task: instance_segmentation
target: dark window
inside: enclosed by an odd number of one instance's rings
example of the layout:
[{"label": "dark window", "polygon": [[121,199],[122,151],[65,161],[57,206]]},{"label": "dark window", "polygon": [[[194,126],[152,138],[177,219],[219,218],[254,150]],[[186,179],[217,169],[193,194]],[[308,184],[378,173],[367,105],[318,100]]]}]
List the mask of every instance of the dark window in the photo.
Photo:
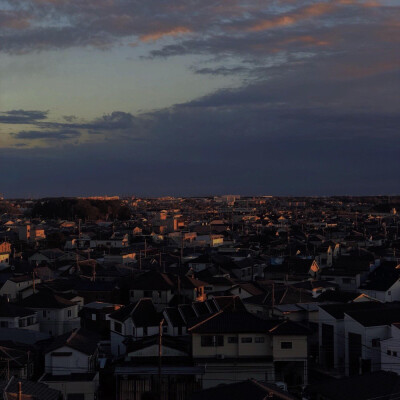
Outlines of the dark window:
[{"label": "dark window", "polygon": [[380,340],[379,338],[376,338],[372,339],[372,347],[380,347]]},{"label": "dark window", "polygon": [[218,335],[214,336],[210,335],[203,335],[205,336],[201,336],[201,346],[204,347],[219,347],[224,345],[224,339],[223,335]]},{"label": "dark window", "polygon": [[145,290],[144,293],[144,297],[151,298],[152,296],[152,291],[150,290]]},{"label": "dark window", "polygon": [[1,321],[0,323],[0,327],[5,328],[9,327],[8,326],[8,321]]},{"label": "dark window", "polygon": [[253,341],[252,337],[242,337],[241,339],[241,343],[252,343]]},{"label": "dark window", "polygon": [[397,357],[397,351],[393,351],[392,355],[395,357]]},{"label": "dark window", "polygon": [[147,336],[148,334],[148,328],[147,327],[143,327],[143,336]]},{"label": "dark window", "polygon": [[180,325],[178,328],[178,335],[182,335],[182,328]]},{"label": "dark window", "polygon": [[47,315],[47,314],[46,310],[43,310],[43,317],[46,317]]},{"label": "dark window", "polygon": [[391,355],[391,351],[389,350],[387,350],[387,355]]},{"label": "dark window", "polygon": [[68,317],[71,317],[72,313],[72,311],[70,310],[68,310]]},{"label": "dark window", "polygon": [[238,337],[234,337],[236,336],[232,337],[228,337],[228,343],[238,343]]},{"label": "dark window", "polygon": [[118,323],[119,322],[114,322],[114,331],[118,333],[122,333],[122,324]]},{"label": "dark window", "polygon": [[281,349],[292,349],[292,342],[281,342]]},{"label": "dark window", "polygon": [[83,400],[85,399],[85,395],[82,393],[75,393],[71,394],[68,394],[67,396],[67,400]]},{"label": "dark window", "polygon": [[263,337],[255,337],[255,343],[263,343],[265,342],[265,338]]}]

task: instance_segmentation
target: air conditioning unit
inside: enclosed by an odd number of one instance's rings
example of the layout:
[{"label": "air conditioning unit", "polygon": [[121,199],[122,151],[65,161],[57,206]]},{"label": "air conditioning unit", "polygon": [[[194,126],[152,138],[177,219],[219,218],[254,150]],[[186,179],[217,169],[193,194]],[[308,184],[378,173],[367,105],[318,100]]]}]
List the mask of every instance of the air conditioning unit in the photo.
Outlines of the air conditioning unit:
[{"label": "air conditioning unit", "polygon": [[218,359],[224,359],[225,357],[225,355],[223,354],[217,354],[216,357]]}]

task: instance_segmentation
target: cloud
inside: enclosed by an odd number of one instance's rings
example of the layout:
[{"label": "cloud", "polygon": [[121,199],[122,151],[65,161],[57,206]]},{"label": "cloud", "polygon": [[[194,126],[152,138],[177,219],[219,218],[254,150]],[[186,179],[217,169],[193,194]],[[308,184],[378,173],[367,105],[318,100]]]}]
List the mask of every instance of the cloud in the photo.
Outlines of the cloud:
[{"label": "cloud", "polygon": [[139,39],[143,42],[154,41],[155,41],[167,36],[177,36],[183,34],[193,32],[188,28],[183,26],[179,26],[169,30],[165,31],[155,32],[143,35],[141,35]]},{"label": "cloud", "polygon": [[32,124],[42,120],[46,120],[49,111],[40,111],[18,110],[10,110],[12,111],[0,112],[0,123],[7,124]]},{"label": "cloud", "polygon": [[39,131],[32,130],[28,131],[21,131],[12,135],[15,139],[32,140],[44,139],[47,141],[57,141],[70,139],[79,137],[81,134],[81,132],[75,130],[63,129],[59,129],[54,131],[47,131],[43,130]]},{"label": "cloud", "polygon": [[318,3],[302,8],[292,13],[274,18],[270,19],[265,19],[257,22],[249,27],[248,30],[251,32],[255,32],[262,31],[279,27],[292,25],[306,19],[323,15],[332,12],[334,9],[334,5],[327,3]]}]

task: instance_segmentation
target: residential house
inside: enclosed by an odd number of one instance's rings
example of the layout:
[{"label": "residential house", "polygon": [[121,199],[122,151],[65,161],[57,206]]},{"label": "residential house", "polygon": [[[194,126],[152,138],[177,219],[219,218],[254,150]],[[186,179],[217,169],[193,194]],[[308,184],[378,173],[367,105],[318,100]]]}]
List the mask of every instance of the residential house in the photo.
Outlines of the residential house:
[{"label": "residential house", "polygon": [[99,376],[97,370],[98,346],[99,338],[95,333],[80,329],[67,333],[56,338],[53,344],[48,347],[45,352],[45,372],[42,376],[39,381],[45,383],[51,388],[61,391],[66,400],[70,399],[93,400],[97,399],[97,394],[99,383]]},{"label": "residential house", "polygon": [[78,315],[78,304],[55,294],[51,292],[42,291],[26,298],[20,302],[20,305],[32,310],[36,311],[40,327],[40,331],[48,333],[53,336],[58,336],[77,328],[80,326],[80,319]]},{"label": "residential house", "polygon": [[162,316],[156,309],[150,298],[142,298],[136,303],[132,303],[119,309],[111,314],[109,315],[111,330],[111,351],[114,356],[119,356],[125,354],[127,341],[132,340],[136,340],[140,338],[157,334],[159,331],[159,327]]},{"label": "residential house", "polygon": [[12,303],[6,302],[0,302],[0,328],[12,328],[27,329],[37,331],[39,331],[39,325],[36,312],[30,309],[22,307]]}]

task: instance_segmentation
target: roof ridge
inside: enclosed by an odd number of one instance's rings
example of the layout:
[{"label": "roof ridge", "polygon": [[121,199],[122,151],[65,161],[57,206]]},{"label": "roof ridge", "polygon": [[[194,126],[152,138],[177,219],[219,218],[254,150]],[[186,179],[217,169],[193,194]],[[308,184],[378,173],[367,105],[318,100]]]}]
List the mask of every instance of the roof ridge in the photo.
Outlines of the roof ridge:
[{"label": "roof ridge", "polygon": [[75,337],[78,331],[78,329],[77,329],[73,331],[72,331],[71,335],[67,338],[66,343],[70,344],[71,340]]},{"label": "roof ridge", "polygon": [[202,321],[201,321],[188,329],[190,331],[195,328],[212,319],[218,315],[223,313],[223,310],[220,310],[216,313],[211,315]]}]

